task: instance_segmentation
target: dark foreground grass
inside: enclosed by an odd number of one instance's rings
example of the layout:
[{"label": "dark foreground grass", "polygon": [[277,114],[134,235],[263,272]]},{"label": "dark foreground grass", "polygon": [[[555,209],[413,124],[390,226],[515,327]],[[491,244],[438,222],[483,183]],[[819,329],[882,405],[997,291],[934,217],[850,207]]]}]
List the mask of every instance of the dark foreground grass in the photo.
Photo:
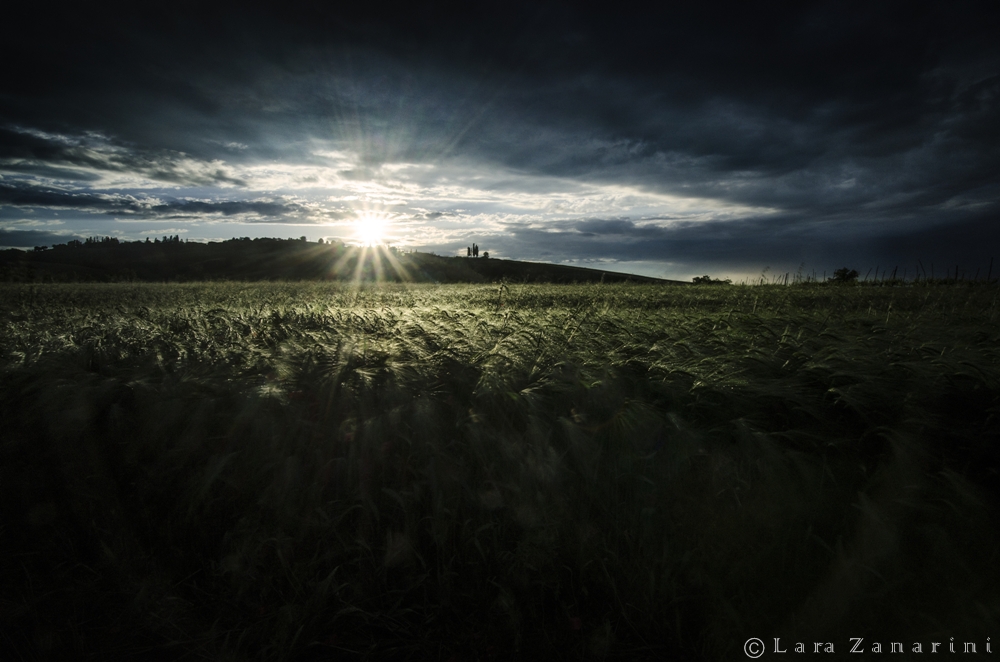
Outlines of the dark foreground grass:
[{"label": "dark foreground grass", "polygon": [[212,285],[10,285],[0,288],[0,646],[3,659],[442,659],[741,659],[749,637],[783,644],[829,642],[845,656],[855,636],[872,643],[970,642],[1000,650],[1000,568],[998,554],[1000,344],[996,287],[852,288],[821,287],[465,286]]}]

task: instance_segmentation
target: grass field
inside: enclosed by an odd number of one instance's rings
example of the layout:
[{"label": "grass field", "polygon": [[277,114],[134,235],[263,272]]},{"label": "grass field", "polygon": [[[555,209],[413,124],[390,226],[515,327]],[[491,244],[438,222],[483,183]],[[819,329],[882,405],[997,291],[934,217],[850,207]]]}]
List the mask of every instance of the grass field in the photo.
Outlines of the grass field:
[{"label": "grass field", "polygon": [[897,287],[564,285],[368,285],[228,284],[0,285],[0,645],[11,659],[444,659],[743,659],[746,639],[831,642],[845,654],[851,637],[887,642],[970,641],[1000,649],[1000,331],[997,286],[980,283]]}]

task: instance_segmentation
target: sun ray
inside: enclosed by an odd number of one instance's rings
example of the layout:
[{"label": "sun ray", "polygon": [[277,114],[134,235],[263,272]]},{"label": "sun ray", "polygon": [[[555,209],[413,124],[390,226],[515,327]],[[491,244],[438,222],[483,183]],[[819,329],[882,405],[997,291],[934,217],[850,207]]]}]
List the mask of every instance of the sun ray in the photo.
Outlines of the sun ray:
[{"label": "sun ray", "polygon": [[330,263],[330,276],[356,283],[368,281],[381,282],[412,282],[413,277],[406,263],[408,259],[396,249],[389,245],[391,237],[391,222],[388,216],[366,210],[360,211],[353,223],[353,245],[346,246],[342,254]]},{"label": "sun ray", "polygon": [[386,218],[372,214],[364,214],[355,220],[354,225],[354,235],[362,246],[378,246],[383,244],[387,241],[388,227],[388,221]]}]

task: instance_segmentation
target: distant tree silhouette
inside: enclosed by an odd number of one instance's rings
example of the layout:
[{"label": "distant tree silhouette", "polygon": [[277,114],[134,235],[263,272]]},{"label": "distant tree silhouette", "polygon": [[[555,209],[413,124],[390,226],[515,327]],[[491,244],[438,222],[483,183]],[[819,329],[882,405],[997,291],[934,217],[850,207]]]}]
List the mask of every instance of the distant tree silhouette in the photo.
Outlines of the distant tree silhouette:
[{"label": "distant tree silhouette", "polygon": [[835,270],[833,277],[827,279],[828,282],[835,283],[840,283],[842,284],[855,282],[860,274],[855,270],[850,270],[845,267]]},{"label": "distant tree silhouette", "polygon": [[488,252],[484,252],[483,255],[484,258],[489,258],[489,254]]},{"label": "distant tree silhouette", "polygon": [[474,243],[472,247],[473,257],[478,257],[479,250],[478,245]]},{"label": "distant tree silhouette", "polygon": [[695,277],[691,280],[694,284],[717,285],[727,284],[731,284],[731,279],[714,279],[707,275],[703,276]]},{"label": "distant tree silhouette", "polygon": [[472,249],[471,247],[467,247],[467,257],[471,257],[472,255]]},{"label": "distant tree silhouette", "polygon": [[85,240],[84,245],[112,245],[116,246],[120,244],[119,238],[106,236],[104,237],[89,237]]}]

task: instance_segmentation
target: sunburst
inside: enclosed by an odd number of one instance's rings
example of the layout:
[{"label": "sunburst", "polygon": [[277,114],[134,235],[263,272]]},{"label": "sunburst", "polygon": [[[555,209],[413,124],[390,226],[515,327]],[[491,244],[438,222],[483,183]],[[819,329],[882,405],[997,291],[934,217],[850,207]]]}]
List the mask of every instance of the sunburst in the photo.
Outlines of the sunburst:
[{"label": "sunburst", "polygon": [[386,243],[388,230],[388,220],[374,215],[366,214],[357,218],[354,224],[354,235],[359,243],[365,246],[378,246]]}]

